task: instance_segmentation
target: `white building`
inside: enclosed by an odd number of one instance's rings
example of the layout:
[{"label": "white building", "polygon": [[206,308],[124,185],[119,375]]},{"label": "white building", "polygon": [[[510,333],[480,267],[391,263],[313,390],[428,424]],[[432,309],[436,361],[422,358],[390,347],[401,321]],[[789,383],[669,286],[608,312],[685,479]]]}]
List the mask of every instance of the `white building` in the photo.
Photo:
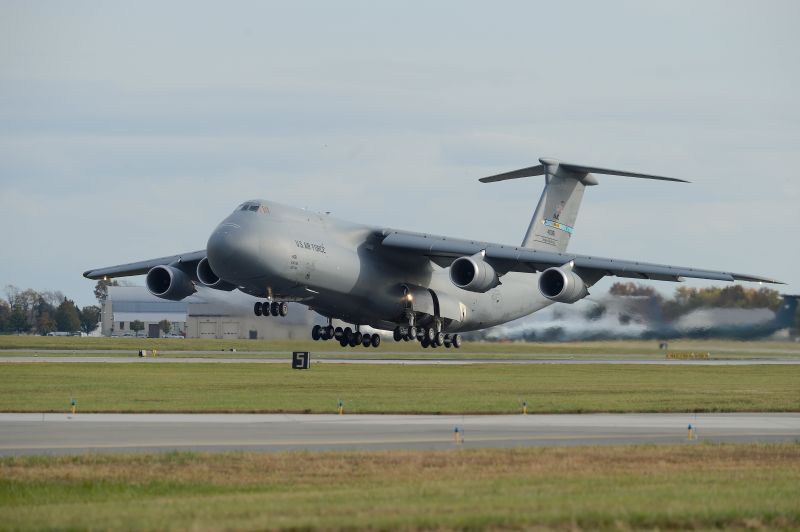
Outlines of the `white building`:
[{"label": "white building", "polygon": [[145,287],[133,286],[109,286],[108,296],[102,307],[101,331],[104,336],[131,336],[135,334],[130,327],[131,322],[138,320],[144,323],[144,330],[138,335],[152,337],[163,336],[159,323],[166,319],[172,324],[170,333],[191,338],[246,339],[285,339],[309,337],[315,314],[299,304],[290,304],[289,316],[283,317],[256,317],[253,312],[253,305],[257,299],[237,291],[227,292],[199,287],[197,293],[181,301],[170,301],[153,296]]}]

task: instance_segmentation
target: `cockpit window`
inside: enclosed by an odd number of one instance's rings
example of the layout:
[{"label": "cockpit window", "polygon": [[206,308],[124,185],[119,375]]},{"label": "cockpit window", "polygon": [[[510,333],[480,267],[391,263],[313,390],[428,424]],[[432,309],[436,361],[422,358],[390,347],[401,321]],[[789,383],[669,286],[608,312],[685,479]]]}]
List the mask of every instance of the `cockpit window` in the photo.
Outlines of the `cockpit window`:
[{"label": "cockpit window", "polygon": [[246,211],[257,212],[260,214],[268,214],[269,210],[264,204],[256,203],[246,203],[235,209],[238,211]]}]

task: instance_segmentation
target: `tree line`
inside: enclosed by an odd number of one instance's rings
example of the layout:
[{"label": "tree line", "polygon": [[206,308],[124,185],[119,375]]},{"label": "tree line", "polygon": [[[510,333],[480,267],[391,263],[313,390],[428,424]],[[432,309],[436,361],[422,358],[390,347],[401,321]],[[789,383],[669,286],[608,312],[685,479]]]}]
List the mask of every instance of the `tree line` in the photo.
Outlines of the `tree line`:
[{"label": "tree line", "polygon": [[[672,298],[665,298],[652,287],[631,282],[625,283],[619,282],[613,284],[609,290],[610,294],[616,296],[635,296],[650,299],[659,307],[662,315],[665,319],[673,319],[699,308],[768,308],[775,311],[781,306],[782,298],[778,291],[763,287],[757,289],[745,287],[741,285],[733,285],[722,288],[716,287],[699,288],[681,287],[677,288]],[[800,325],[800,309],[795,320],[795,326]]]},{"label": "tree line", "polygon": [[45,335],[53,331],[72,332],[81,331],[87,333],[93,331],[101,320],[101,311],[98,305],[90,305],[80,308],[71,300],[66,297],[59,291],[37,291],[30,288],[23,290],[13,285],[6,285],[5,290],[6,299],[0,299],[0,332],[7,333],[27,334],[32,333]]}]

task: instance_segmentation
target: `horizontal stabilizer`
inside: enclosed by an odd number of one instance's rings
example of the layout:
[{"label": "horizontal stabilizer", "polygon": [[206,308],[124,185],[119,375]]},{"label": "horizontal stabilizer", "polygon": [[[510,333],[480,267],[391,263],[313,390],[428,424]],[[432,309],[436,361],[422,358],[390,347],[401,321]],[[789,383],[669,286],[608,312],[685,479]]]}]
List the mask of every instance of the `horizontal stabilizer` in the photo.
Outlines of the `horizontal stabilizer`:
[{"label": "horizontal stabilizer", "polygon": [[478,180],[485,183],[528,177],[544,175],[544,166],[540,164],[531,167],[486,177],[480,179]]},{"label": "horizontal stabilizer", "polygon": [[642,173],[610,169],[564,162],[559,161],[555,159],[542,158],[539,159],[542,164],[522,169],[499,174],[479,179],[482,182],[487,183],[519,178],[544,175],[546,165],[549,172],[554,174],[560,169],[582,176],[591,173],[622,176],[649,179],[689,183],[686,180],[675,178]]}]

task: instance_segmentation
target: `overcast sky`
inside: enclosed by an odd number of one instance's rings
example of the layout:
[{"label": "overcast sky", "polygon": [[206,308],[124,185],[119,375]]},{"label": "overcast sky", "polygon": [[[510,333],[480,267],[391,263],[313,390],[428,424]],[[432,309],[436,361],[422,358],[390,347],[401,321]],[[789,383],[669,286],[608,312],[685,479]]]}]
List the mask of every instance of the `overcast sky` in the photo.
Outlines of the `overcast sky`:
[{"label": "overcast sky", "polygon": [[[213,227],[243,200],[258,197],[332,213],[357,222],[514,244],[521,241],[542,188],[542,177],[483,185],[476,178],[534,164],[540,156],[690,179],[689,185],[600,176],[600,186],[588,189],[569,249],[575,252],[771,276],[789,283],[782,289],[800,294],[798,227],[800,220],[800,30],[800,5],[796,2],[466,2],[462,0],[428,2],[0,2],[0,284],[60,290],[82,305],[93,303],[93,283],[80,276],[87,269],[203,248]],[[654,283],[670,292],[675,285]]]}]

